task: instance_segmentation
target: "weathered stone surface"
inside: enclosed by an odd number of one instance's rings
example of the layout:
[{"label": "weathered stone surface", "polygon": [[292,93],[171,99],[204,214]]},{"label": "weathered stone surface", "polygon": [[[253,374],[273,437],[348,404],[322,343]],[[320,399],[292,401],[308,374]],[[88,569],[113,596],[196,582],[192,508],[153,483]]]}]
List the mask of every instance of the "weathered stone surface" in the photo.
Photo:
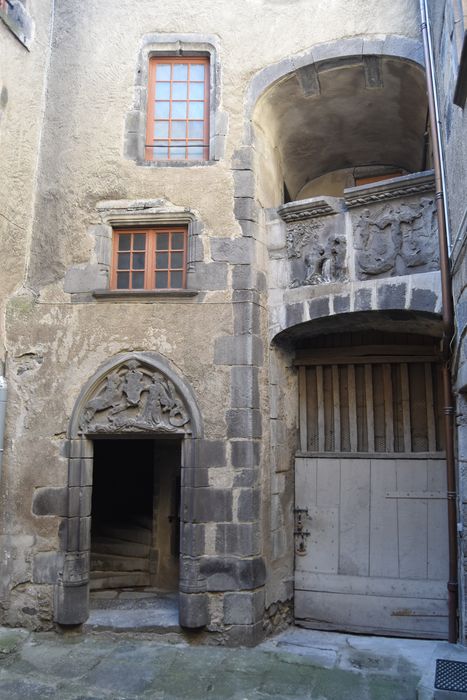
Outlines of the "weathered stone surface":
[{"label": "weathered stone surface", "polygon": [[260,492],[256,489],[243,489],[238,496],[238,501],[237,516],[239,521],[250,522],[259,519],[260,513]]},{"label": "weathered stone surface", "polygon": [[312,300],[308,303],[310,320],[323,317],[329,315],[329,298],[317,298]]},{"label": "weathered stone surface", "polygon": [[377,292],[378,304],[378,308],[383,309],[404,309],[406,300],[406,285],[402,283],[398,284],[385,284],[378,288]]},{"label": "weathered stone surface", "polygon": [[259,388],[258,379],[259,373],[256,367],[241,366],[231,368],[231,384],[232,388],[231,401],[232,408],[259,408]]},{"label": "weathered stone surface", "polygon": [[246,238],[237,238],[233,239],[219,238],[211,238],[211,254],[214,261],[221,262],[225,262],[236,265],[241,264],[248,264],[252,262],[254,253],[252,245],[252,241]]},{"label": "weathered stone surface", "polygon": [[261,412],[257,409],[232,409],[226,412],[227,426],[227,436],[230,438],[259,438],[262,434],[262,425]]},{"label": "weathered stone surface", "polygon": [[226,263],[220,262],[205,263],[201,262],[197,262],[194,267],[193,271],[189,271],[187,275],[187,288],[202,291],[219,290],[227,289],[227,275],[228,267]]},{"label": "weathered stone surface", "polygon": [[34,515],[49,515],[68,516],[68,490],[64,487],[42,487],[37,489],[34,494],[32,512],[33,510]]},{"label": "weathered stone surface", "polygon": [[205,557],[201,560],[200,567],[200,573],[206,577],[207,591],[248,590],[262,586],[265,581],[265,567],[263,559],[259,557],[251,559],[242,559],[214,557]]},{"label": "weathered stone surface", "polygon": [[208,468],[220,466],[224,466],[226,459],[226,445],[224,440],[201,440],[199,446],[199,464],[203,467]]},{"label": "weathered stone surface", "polygon": [[231,442],[231,457],[233,466],[237,468],[251,468],[259,465],[260,462],[261,446],[260,442],[246,440],[238,441],[236,440]]},{"label": "weathered stone surface", "polygon": [[179,595],[179,616],[181,626],[187,628],[194,629],[206,626],[209,622],[208,602],[206,594],[202,593],[195,594],[181,592]]},{"label": "weathered stone surface", "polygon": [[221,524],[216,526],[216,536],[215,545],[217,554],[231,556],[254,556],[260,554],[260,536],[258,523],[241,524],[235,523],[229,524]]},{"label": "weathered stone surface", "polygon": [[227,593],[224,597],[224,619],[226,624],[243,625],[250,625],[259,621],[262,617],[264,610],[264,603],[265,599],[264,590],[248,593]]},{"label": "weathered stone surface", "polygon": [[189,522],[199,523],[214,522],[228,522],[232,520],[232,496],[231,492],[227,490],[207,488],[194,488],[192,489],[185,489],[183,509],[183,517]]},{"label": "weathered stone surface", "polygon": [[261,365],[263,360],[263,345],[261,339],[257,336],[242,335],[240,336],[224,336],[216,339],[214,350],[214,363],[218,365]]},{"label": "weathered stone surface", "polygon": [[346,313],[350,311],[350,295],[341,295],[333,297],[334,313],[338,314],[341,313]]}]

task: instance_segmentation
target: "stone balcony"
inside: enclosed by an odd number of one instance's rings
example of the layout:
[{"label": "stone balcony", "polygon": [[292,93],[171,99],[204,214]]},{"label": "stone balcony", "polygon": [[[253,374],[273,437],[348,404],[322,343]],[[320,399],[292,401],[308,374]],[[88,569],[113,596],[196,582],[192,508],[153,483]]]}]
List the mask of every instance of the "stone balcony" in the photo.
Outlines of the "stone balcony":
[{"label": "stone balcony", "polygon": [[288,328],[311,320],[353,312],[393,310],[418,312],[427,315],[440,313],[440,297],[437,224],[433,172],[427,171],[347,189],[342,197],[322,196],[283,204],[271,217],[268,241],[269,261],[270,337]]}]

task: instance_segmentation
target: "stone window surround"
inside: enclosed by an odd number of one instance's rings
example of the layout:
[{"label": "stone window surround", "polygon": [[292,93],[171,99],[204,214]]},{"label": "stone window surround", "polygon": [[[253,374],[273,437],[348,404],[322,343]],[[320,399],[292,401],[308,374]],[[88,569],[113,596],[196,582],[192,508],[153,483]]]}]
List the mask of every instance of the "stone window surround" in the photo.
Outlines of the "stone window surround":
[{"label": "stone window surround", "polygon": [[[202,230],[202,223],[191,210],[170,204],[164,200],[118,200],[99,202],[96,207],[100,217],[100,223],[90,227],[88,232],[95,238],[94,253],[88,265],[70,268],[65,276],[64,291],[73,294],[76,301],[90,301],[98,299],[111,299],[137,300],[143,298],[164,298],[197,296],[198,290],[193,286],[191,273],[195,271],[195,264],[202,256],[202,247],[199,235]],[[187,288],[180,290],[110,290],[110,269],[112,257],[113,230],[117,228],[152,227],[169,224],[186,226],[188,232],[187,251]]]},{"label": "stone window surround", "polygon": [[[187,251],[186,256],[187,288],[182,290],[143,290],[136,293],[136,297],[147,296],[192,296],[197,291],[189,288],[190,277],[188,273],[194,270],[194,236],[199,234],[200,227],[193,213],[186,210],[168,209],[158,206],[156,202],[147,202],[122,202],[118,206],[117,202],[97,206],[101,214],[108,235],[103,237],[102,243],[110,248],[106,252],[106,258],[111,259],[112,252],[113,230],[117,228],[133,228],[137,226],[154,227],[161,225],[179,225],[187,227]],[[123,297],[127,298],[135,295],[135,290],[120,290],[110,289],[110,283],[108,290],[94,290],[94,297],[99,298],[111,297],[118,298]],[[110,273],[107,278],[110,282]],[[112,208],[108,208],[109,204]]]},{"label": "stone window surround", "polygon": [[34,23],[27,9],[25,0],[8,0],[9,10],[0,9],[0,18],[12,33],[25,48],[29,50],[33,38],[34,30]]},{"label": "stone window surround", "polygon": [[[219,111],[220,101],[220,73],[218,41],[216,37],[211,35],[185,34],[150,34],[143,37],[137,65],[134,92],[134,102],[126,116],[124,140],[124,157],[146,167],[198,167],[214,163],[224,156],[226,126],[226,114]],[[185,56],[209,56],[210,77],[209,103],[210,107],[209,124],[209,161],[149,161],[145,159],[149,62],[152,57],[163,56]]]}]

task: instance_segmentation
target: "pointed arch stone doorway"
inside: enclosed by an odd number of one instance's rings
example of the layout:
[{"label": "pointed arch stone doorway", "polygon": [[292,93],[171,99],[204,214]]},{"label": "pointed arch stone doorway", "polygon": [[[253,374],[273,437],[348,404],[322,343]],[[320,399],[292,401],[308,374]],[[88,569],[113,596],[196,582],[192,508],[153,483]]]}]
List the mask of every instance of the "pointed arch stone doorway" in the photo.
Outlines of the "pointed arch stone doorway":
[{"label": "pointed arch stone doorway", "polygon": [[[191,518],[192,485],[197,473],[199,447],[203,432],[201,416],[191,389],[162,357],[155,353],[120,354],[105,363],[83,388],[73,410],[68,433],[68,511],[60,526],[64,565],[55,586],[54,620],[61,625],[77,625],[86,621],[89,614],[89,592],[92,587],[166,584],[178,589],[180,625],[197,629],[208,624],[206,583],[199,573],[199,564],[196,557],[191,556],[193,533]],[[145,554],[132,572],[128,557],[115,560],[115,539],[128,544],[119,546],[127,552],[131,549],[130,533],[136,538],[133,544],[150,545],[133,549]],[[124,571],[112,571],[106,581],[102,564],[109,559],[110,554]],[[158,555],[164,558],[164,564],[157,565]]]}]

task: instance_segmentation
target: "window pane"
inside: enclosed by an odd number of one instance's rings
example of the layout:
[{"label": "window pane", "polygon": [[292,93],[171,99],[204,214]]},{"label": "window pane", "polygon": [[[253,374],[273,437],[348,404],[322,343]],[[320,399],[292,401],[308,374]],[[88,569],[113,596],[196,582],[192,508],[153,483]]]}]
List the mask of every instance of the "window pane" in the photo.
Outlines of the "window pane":
[{"label": "window pane", "polygon": [[171,268],[182,268],[183,266],[183,253],[181,252],[173,252],[171,256]]},{"label": "window pane", "polygon": [[169,236],[167,233],[158,233],[156,239],[156,246],[157,250],[167,250],[168,248]]},{"label": "window pane", "polygon": [[163,269],[167,269],[168,267],[168,255],[167,251],[162,253],[156,253],[156,269],[160,270]]},{"label": "window pane", "polygon": [[204,121],[190,121],[189,124],[189,138],[202,138],[204,129]]},{"label": "window pane", "polygon": [[187,80],[188,72],[188,65],[186,64],[176,63],[173,67],[173,80]]},{"label": "window pane", "polygon": [[160,143],[156,144],[153,150],[154,152],[154,157],[159,159],[168,158],[168,145],[165,141]]},{"label": "window pane", "polygon": [[119,253],[118,256],[118,269],[122,269],[125,270],[130,269],[130,253]]},{"label": "window pane", "polygon": [[187,109],[186,106],[186,102],[173,102],[172,105],[172,118],[176,119],[185,118],[186,118]]},{"label": "window pane", "polygon": [[167,100],[167,102],[163,102],[157,101],[155,104],[155,118],[169,118],[170,110],[170,104]]},{"label": "window pane", "polygon": [[189,102],[189,118],[196,119],[202,119],[204,116],[204,102]]},{"label": "window pane", "polygon": [[156,288],[160,289],[164,288],[167,288],[168,284],[168,272],[156,272]]},{"label": "window pane", "polygon": [[158,64],[156,70],[156,79],[159,81],[170,80],[171,66],[168,64]]},{"label": "window pane", "polygon": [[157,82],[155,92],[156,99],[161,100],[165,100],[170,99],[170,82]]},{"label": "window pane", "polygon": [[185,145],[171,145],[170,153],[172,159],[185,159],[186,157],[186,152]]},{"label": "window pane", "polygon": [[138,234],[134,234],[133,239],[133,249],[136,250],[145,250],[146,238],[146,234],[144,233],[140,233]]},{"label": "window pane", "polygon": [[154,138],[168,138],[169,134],[169,121],[156,121],[154,125]]},{"label": "window pane", "polygon": [[172,99],[177,100],[186,100],[187,96],[187,83],[173,83],[172,90]]},{"label": "window pane", "polygon": [[177,289],[182,287],[183,279],[183,273],[180,269],[180,271],[172,271],[171,273],[171,277],[170,286],[171,288],[175,288]]},{"label": "window pane", "polygon": [[131,244],[131,234],[120,234],[119,236],[119,240],[118,249],[122,251],[129,250],[130,250]]},{"label": "window pane", "polygon": [[141,253],[134,253],[133,256],[133,269],[138,270],[144,270],[145,264],[145,253],[143,252]]},{"label": "window pane", "polygon": [[188,159],[193,160],[201,160],[207,158],[207,149],[202,144],[198,142],[198,144],[192,143],[188,151]]},{"label": "window pane", "polygon": [[144,272],[134,272],[132,275],[132,288],[135,289],[143,289],[144,287]]},{"label": "window pane", "polygon": [[184,248],[184,234],[180,233],[174,233],[172,234],[171,245],[172,249],[183,250]]},{"label": "window pane", "polygon": [[204,98],[204,83],[190,83],[190,88],[189,95],[190,99],[199,100],[203,100]]},{"label": "window pane", "polygon": [[195,80],[199,80],[204,81],[205,73],[205,66],[202,64],[191,64],[190,69],[190,80],[195,81]]},{"label": "window pane", "polygon": [[173,121],[172,124],[172,130],[171,134],[172,138],[186,138],[186,122],[184,121]]},{"label": "window pane", "polygon": [[129,273],[127,272],[121,272],[117,273],[117,289],[129,289]]}]

